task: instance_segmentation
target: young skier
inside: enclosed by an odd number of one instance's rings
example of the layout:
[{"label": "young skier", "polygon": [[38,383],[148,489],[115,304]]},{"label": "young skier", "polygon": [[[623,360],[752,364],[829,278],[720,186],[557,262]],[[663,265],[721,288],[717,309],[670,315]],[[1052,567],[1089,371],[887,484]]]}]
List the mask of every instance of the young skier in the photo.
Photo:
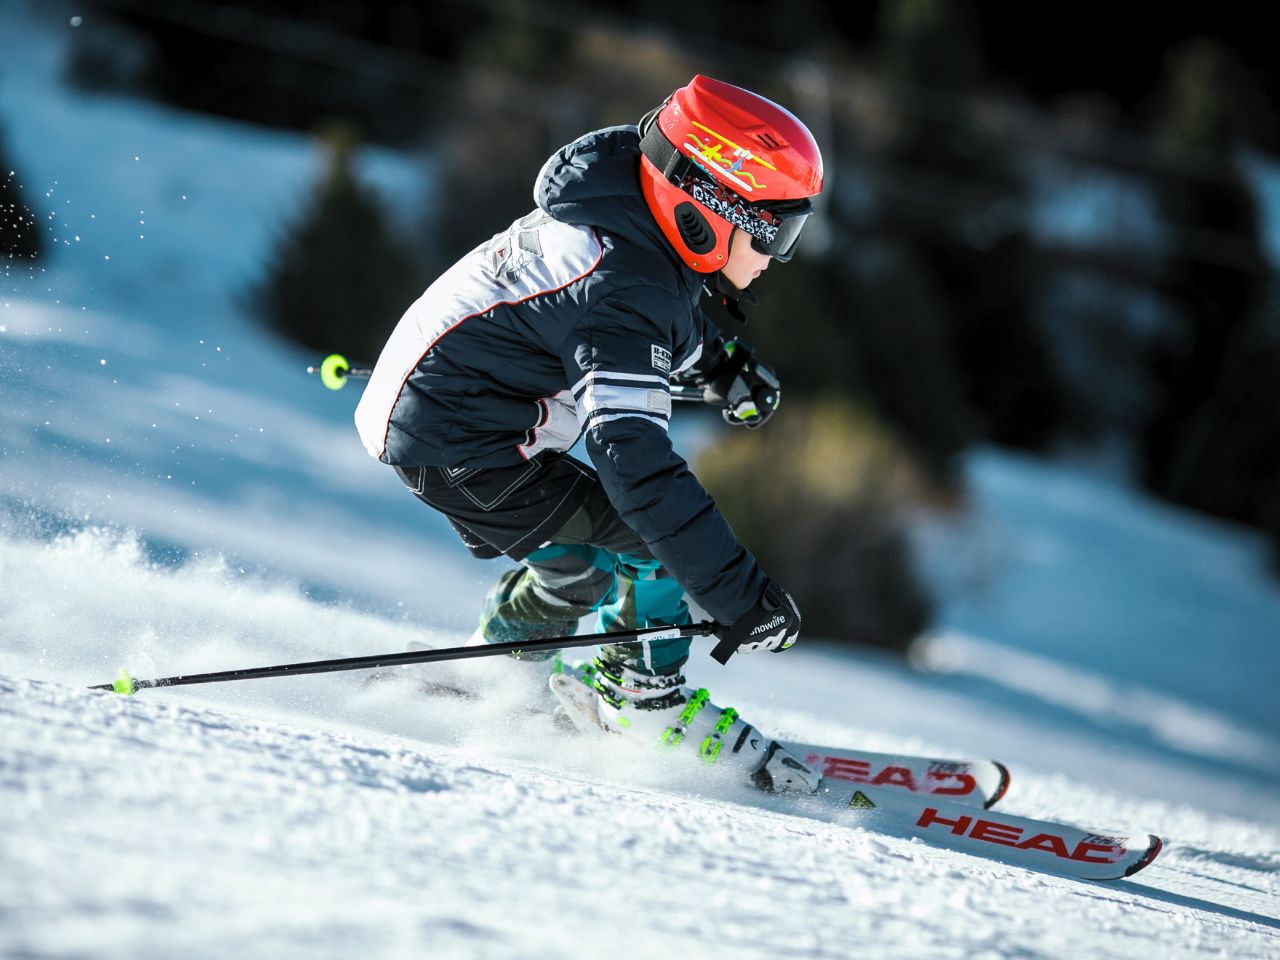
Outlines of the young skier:
[{"label": "young skier", "polygon": [[[357,426],[369,454],[392,466],[417,498],[446,515],[474,556],[519,561],[486,596],[479,632],[487,643],[570,635],[581,617],[596,610],[603,630],[690,623],[686,592],[715,620],[740,653],[785,650],[797,640],[802,617],[790,595],[760,569],[669,441],[672,381],[700,387],[731,424],[759,427],[779,404],[778,379],[745,345],[723,338],[698,303],[713,288],[736,318],[748,287],[775,260],[788,261],[823,180],[821,154],[807,127],[780,105],[735,86],[698,75],[635,125],[612,127],[586,134],[548,158],[533,187],[537,209],[468,254],[437,279],[406,312],[382,352],[355,414]],[[694,745],[705,757],[740,763],[763,789],[811,791],[818,778],[739,717],[685,686],[688,639],[603,647],[589,678],[595,689],[593,711],[602,728],[631,737]],[[593,469],[564,453],[583,436]]]}]

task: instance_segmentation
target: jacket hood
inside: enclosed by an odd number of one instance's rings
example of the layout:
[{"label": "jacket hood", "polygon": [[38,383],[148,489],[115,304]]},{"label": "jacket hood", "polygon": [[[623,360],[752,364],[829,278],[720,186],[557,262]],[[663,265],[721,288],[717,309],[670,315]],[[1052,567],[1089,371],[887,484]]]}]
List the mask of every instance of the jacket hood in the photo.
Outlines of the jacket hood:
[{"label": "jacket hood", "polygon": [[534,198],[538,206],[554,219],[566,223],[596,226],[610,234],[658,251],[680,274],[683,285],[691,291],[699,290],[706,278],[687,267],[671,247],[650,211],[641,191],[639,178],[640,140],[637,126],[626,125],[606,128],[589,133],[560,149],[547,160],[535,181]]}]

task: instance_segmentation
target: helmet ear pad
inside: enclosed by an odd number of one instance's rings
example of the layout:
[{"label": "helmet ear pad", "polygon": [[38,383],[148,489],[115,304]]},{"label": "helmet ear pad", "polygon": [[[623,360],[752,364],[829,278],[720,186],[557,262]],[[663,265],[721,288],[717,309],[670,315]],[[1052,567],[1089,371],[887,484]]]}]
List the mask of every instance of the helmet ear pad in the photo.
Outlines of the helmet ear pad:
[{"label": "helmet ear pad", "polygon": [[643,195],[650,210],[666,238],[687,266],[699,273],[712,274],[723,268],[727,262],[730,242],[734,229],[733,225],[693,199],[690,195],[668,181],[648,158],[640,155],[640,180]]}]

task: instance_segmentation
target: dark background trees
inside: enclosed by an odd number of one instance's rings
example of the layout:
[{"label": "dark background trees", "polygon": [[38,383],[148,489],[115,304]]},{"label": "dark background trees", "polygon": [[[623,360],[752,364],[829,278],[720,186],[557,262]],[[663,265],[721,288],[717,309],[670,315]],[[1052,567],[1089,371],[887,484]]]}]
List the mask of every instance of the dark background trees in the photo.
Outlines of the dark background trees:
[{"label": "dark background trees", "polygon": [[314,350],[327,354],[339,346],[360,356],[375,356],[385,339],[387,318],[397,316],[422,291],[419,274],[378,195],[358,181],[352,169],[353,135],[348,128],[337,126],[327,129],[323,138],[328,161],[305,206],[280,230],[271,261],[265,265],[263,280],[247,295],[250,306],[280,334]]},{"label": "dark background trees", "polygon": [[[1269,38],[1243,6],[1151,10],[1125,5],[1063,7],[905,0],[858,4],[736,2],[657,7],[631,0],[603,6],[506,0],[365,4],[292,0],[93,0],[72,75],[88,86],[141,89],[172,104],[309,132],[340,118],[368,142],[421,150],[432,158],[435,202],[415,214],[418,236],[396,238],[381,199],[363,190],[338,156],[269,266],[258,301],[278,328],[321,350],[339,346],[368,361],[407,303],[455,258],[530,209],[530,183],[548,153],[585,130],[634,120],[697,71],[738,83],[785,103],[812,126],[826,153],[828,190],[796,261],[766,274],[750,326],[740,330],[779,369],[796,420],[769,427],[801,438],[820,420],[857,448],[883,432],[913,469],[889,501],[852,479],[826,516],[854,542],[879,543],[909,501],[952,501],[964,492],[958,454],[977,441],[1054,454],[1068,448],[1117,450],[1132,479],[1160,496],[1268,531],[1280,548],[1280,325],[1255,171],[1280,152],[1275,103],[1278,76]],[[775,550],[794,545],[776,564],[817,563],[800,535],[711,461],[740,455],[729,445],[710,451],[705,471],[737,525],[776,517],[758,536]],[[821,485],[823,463],[805,478],[782,452],[760,460],[782,485]],[[90,28],[107,22],[138,37],[137,56],[124,62]],[[899,622],[874,627],[885,638],[916,630],[923,605],[903,604]],[[865,456],[859,470],[888,471],[885,459]],[[903,573],[898,594],[911,598],[915,587]]]}]

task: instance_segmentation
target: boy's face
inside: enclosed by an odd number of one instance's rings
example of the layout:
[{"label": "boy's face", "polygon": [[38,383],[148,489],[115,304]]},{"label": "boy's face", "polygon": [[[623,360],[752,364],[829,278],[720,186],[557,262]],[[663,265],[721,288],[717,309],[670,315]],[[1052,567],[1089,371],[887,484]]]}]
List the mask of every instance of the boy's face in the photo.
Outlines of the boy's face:
[{"label": "boy's face", "polygon": [[751,235],[740,229],[735,228],[734,235],[731,240],[728,259],[721,271],[729,282],[739,289],[746,289],[759,274],[768,268],[772,258],[753,249]]}]

